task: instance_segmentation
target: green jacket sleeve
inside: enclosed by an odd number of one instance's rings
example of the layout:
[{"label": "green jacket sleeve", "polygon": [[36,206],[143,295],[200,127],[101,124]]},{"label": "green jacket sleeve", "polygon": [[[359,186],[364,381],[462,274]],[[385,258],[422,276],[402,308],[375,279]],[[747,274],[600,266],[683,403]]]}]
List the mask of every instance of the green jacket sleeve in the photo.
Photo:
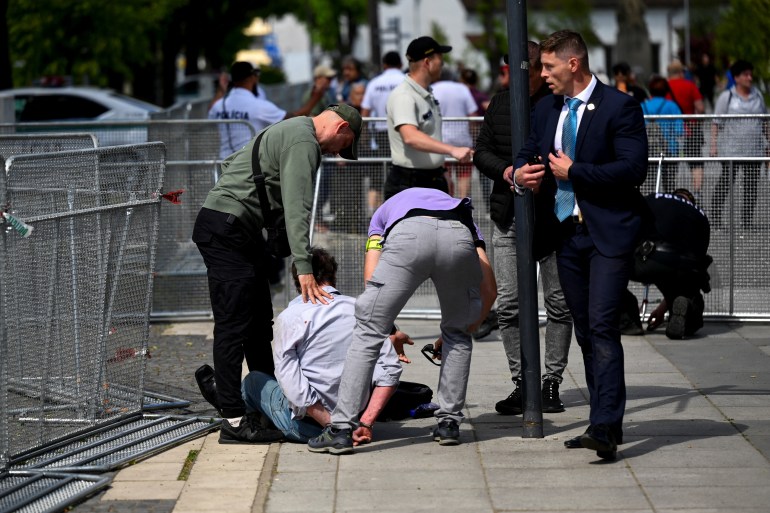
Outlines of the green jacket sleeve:
[{"label": "green jacket sleeve", "polygon": [[312,264],[309,240],[310,220],[313,198],[313,178],[321,162],[320,147],[307,141],[290,146],[282,152],[280,162],[281,186],[281,194],[288,237],[294,261],[298,274],[312,274]]}]

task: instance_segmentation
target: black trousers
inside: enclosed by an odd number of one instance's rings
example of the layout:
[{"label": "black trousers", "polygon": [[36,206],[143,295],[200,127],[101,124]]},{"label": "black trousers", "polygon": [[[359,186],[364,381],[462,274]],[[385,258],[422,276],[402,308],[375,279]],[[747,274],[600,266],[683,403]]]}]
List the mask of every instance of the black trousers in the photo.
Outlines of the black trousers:
[{"label": "black trousers", "polygon": [[719,180],[712,197],[711,218],[714,225],[720,225],[722,220],[722,212],[725,200],[736,179],[739,169],[743,172],[743,200],[741,214],[741,221],[744,228],[748,228],[752,225],[758,190],[758,185],[761,167],[761,163],[748,161],[734,161],[731,170],[728,162],[723,165]]},{"label": "black trousers", "polygon": [[432,188],[440,190],[448,194],[449,193],[448,184],[444,174],[445,171],[443,167],[429,170],[404,168],[396,165],[392,165],[384,186],[384,199],[386,200],[398,193],[404,190],[414,187]]},{"label": "black trousers", "polygon": [[206,265],[214,323],[213,358],[219,403],[224,418],[235,418],[245,414],[245,405],[241,393],[241,371],[244,357],[250,371],[260,371],[270,375],[274,374],[271,342],[273,313],[268,279],[269,267],[264,240],[261,235],[256,239],[249,234],[237,217],[202,207],[195,222],[192,239],[197,245]]}]

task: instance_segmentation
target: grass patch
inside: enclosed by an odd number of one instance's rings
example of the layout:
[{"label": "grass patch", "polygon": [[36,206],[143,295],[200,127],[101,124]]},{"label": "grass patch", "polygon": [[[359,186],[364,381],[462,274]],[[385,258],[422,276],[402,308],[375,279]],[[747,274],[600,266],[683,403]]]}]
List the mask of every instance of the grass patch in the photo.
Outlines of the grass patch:
[{"label": "grass patch", "polygon": [[190,473],[200,451],[198,450],[190,450],[186,458],[182,469],[177,479],[177,480],[186,481],[189,477]]}]

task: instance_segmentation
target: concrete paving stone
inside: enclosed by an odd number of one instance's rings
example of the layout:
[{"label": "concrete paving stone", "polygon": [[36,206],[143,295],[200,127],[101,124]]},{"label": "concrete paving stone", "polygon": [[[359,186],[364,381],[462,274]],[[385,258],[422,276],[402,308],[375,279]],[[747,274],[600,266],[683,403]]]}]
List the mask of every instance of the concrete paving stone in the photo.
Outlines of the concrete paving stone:
[{"label": "concrete paving stone", "polygon": [[270,483],[270,492],[290,492],[293,490],[327,490],[335,488],[338,479],[337,472],[323,472],[301,471],[284,470],[275,472]]},{"label": "concrete paving stone", "polygon": [[213,322],[184,322],[184,323],[168,324],[162,333],[163,336],[176,335],[188,335],[205,336],[207,340],[213,340]]},{"label": "concrete paving stone", "polygon": [[339,472],[337,483],[337,490],[341,491],[356,490],[383,490],[391,488],[396,485],[400,492],[419,491],[435,487],[449,486],[456,489],[485,488],[486,484],[481,466],[467,465],[463,467],[461,477],[459,478],[457,469],[439,469],[431,471],[429,480],[424,470],[411,468],[409,462],[398,472],[395,484],[393,472],[361,468],[354,472]]},{"label": "concrete paving stone", "polygon": [[502,450],[485,452],[481,454],[481,464],[485,469],[495,471],[499,469],[509,469],[516,472],[525,472],[532,468],[553,469],[581,467],[598,459],[593,451],[573,449],[567,449],[562,446],[560,451],[527,451],[507,452]]},{"label": "concrete paving stone", "polygon": [[770,486],[770,468],[732,468],[727,471],[723,468],[702,467],[698,468],[688,467],[650,468],[633,466],[633,474],[643,487],[665,486],[674,487],[692,487],[696,488],[718,486],[735,486],[766,487]]},{"label": "concrete paving stone", "polygon": [[261,465],[264,460],[266,452],[251,453],[247,452],[240,454],[210,454],[206,451],[202,451],[196,460],[196,465],[212,465],[216,466],[227,465],[253,467],[255,465]]},{"label": "concrete paving stone", "polygon": [[278,472],[282,471],[283,469],[313,471],[317,472],[336,471],[338,466],[339,456],[324,454],[312,453],[308,451],[305,445],[285,444],[281,444],[278,457]]},{"label": "concrete paving stone", "polygon": [[553,436],[536,439],[529,439],[518,437],[510,437],[502,439],[482,441],[477,444],[477,449],[480,455],[484,456],[489,453],[503,452],[516,453],[531,453],[536,454],[550,452],[559,452],[565,449],[563,443],[563,439]]},{"label": "concrete paving stone", "polygon": [[153,462],[157,463],[164,462],[171,462],[184,461],[192,450],[200,450],[203,445],[205,438],[202,437],[162,452],[147,459],[145,462]]},{"label": "concrete paving stone", "polygon": [[624,432],[634,436],[654,436],[683,435],[703,437],[728,436],[734,436],[738,434],[737,428],[725,420],[717,420],[693,418],[694,419],[663,419],[637,422],[633,423],[625,422],[623,426]]},{"label": "concrete paving stone", "polygon": [[742,507],[738,508],[734,507],[717,508],[707,507],[705,508],[678,508],[674,509],[670,508],[661,508],[656,510],[656,513],[767,513],[767,508],[746,508]]},{"label": "concrete paving stone", "polygon": [[718,407],[730,406],[737,407],[755,407],[770,408],[770,386],[766,390],[746,389],[742,391],[738,390],[709,393],[706,396],[709,401]]},{"label": "concrete paving stone", "polygon": [[585,487],[573,486],[560,488],[558,493],[553,493],[553,489],[537,488],[518,488],[508,487],[489,489],[493,504],[496,510],[508,510],[533,511],[573,509],[579,511],[599,511],[603,510],[620,511],[653,510],[652,506],[638,486],[612,487],[603,486]]},{"label": "concrete paving stone", "polygon": [[380,490],[348,490],[338,492],[335,511],[339,513],[345,512],[358,513],[362,511],[369,511],[373,504],[377,504],[376,511],[399,512],[442,511],[465,512],[492,512],[492,506],[489,495],[482,489],[474,490],[451,488],[452,483],[441,483],[426,479],[424,488],[418,493],[393,493],[399,488],[398,476],[394,474],[394,480],[390,487]]},{"label": "concrete paving stone", "polygon": [[767,419],[768,406],[723,406],[718,409],[728,418],[736,422],[747,421],[759,421],[761,423]]},{"label": "concrete paving stone", "polygon": [[176,513],[182,511],[209,512],[224,512],[251,513],[256,493],[256,484],[252,487],[235,487],[217,491],[205,488],[186,488],[180,496],[174,511]]},{"label": "concrete paving stone", "polygon": [[[704,399],[698,399],[686,398],[681,401],[677,400],[666,403],[649,402],[649,400],[629,401],[624,419],[624,425],[631,425],[659,421],[684,421],[693,420],[715,422],[725,422],[725,416],[720,410],[710,405]],[[697,406],[688,403],[695,402]]]},{"label": "concrete paving stone", "polygon": [[679,371],[673,370],[672,371],[656,372],[626,372],[626,382],[627,386],[659,385],[680,387],[686,390],[691,390],[691,384]]},{"label": "concrete paving stone", "polygon": [[179,496],[185,484],[184,481],[152,481],[148,482],[144,481],[140,482],[134,481],[122,481],[114,482],[100,500],[107,501],[135,500],[139,498],[143,500],[176,500]]},{"label": "concrete paving stone", "polygon": [[255,487],[261,475],[261,465],[258,470],[248,469],[230,469],[232,468],[199,470],[194,469],[187,481],[191,487],[208,488],[224,488],[232,484],[234,479],[237,479],[240,484],[247,485],[253,482]]},{"label": "concrete paving stone", "polygon": [[767,342],[767,325],[762,323],[755,324],[753,323],[743,323],[741,324],[736,324],[732,325],[735,334],[745,339],[758,339]]},{"label": "concrete paving stone", "polygon": [[695,489],[667,486],[663,487],[647,486],[645,490],[651,501],[656,507],[677,508],[692,508],[696,507],[707,508],[735,508],[734,510],[742,508],[767,508],[770,503],[770,487],[726,486],[720,486],[700,487]]},{"label": "concrete paving stone", "polygon": [[176,503],[176,500],[137,500],[115,501],[100,501],[101,494],[97,494],[86,501],[76,505],[72,510],[78,513],[171,513]]},{"label": "concrete paving stone", "polygon": [[641,437],[633,436],[626,433],[624,437],[625,444],[622,447],[630,446],[638,443],[644,443],[650,447],[654,446],[655,450],[668,451],[675,451],[695,449],[710,449],[736,451],[747,451],[750,445],[744,437],[740,436],[706,437],[699,438],[688,436],[682,436],[668,435],[670,436]]},{"label": "concrete paving stone", "polygon": [[631,467],[652,467],[661,468],[691,466],[695,468],[705,467],[726,469],[731,468],[751,468],[766,469],[768,465],[767,459],[748,445],[745,450],[737,451],[726,449],[690,449],[673,451],[669,450],[658,450],[655,443],[648,444],[642,442],[622,446],[622,452]]},{"label": "concrete paving stone", "polygon": [[592,487],[599,483],[603,486],[612,487],[632,487],[638,484],[630,470],[618,465],[580,465],[580,472],[573,468],[525,468],[517,470],[501,469],[496,469],[486,472],[486,479],[489,489],[502,487],[523,488],[543,488],[560,489],[564,487]]},{"label": "concrete paving stone", "polygon": [[423,442],[416,442],[412,439],[403,441],[397,440],[392,442],[399,445],[390,445],[390,441],[371,445],[358,449],[352,456],[341,456],[339,464],[339,472],[351,471],[356,472],[359,468],[388,469],[400,469],[404,467],[404,463],[408,461],[411,468],[420,469],[453,468],[457,461],[465,461],[467,466],[478,459],[475,444],[469,443],[464,443],[457,446],[441,446],[431,440]]},{"label": "concrete paving stone", "polygon": [[113,482],[122,481],[172,481],[177,480],[183,467],[184,461],[170,462],[156,462],[148,460],[138,464],[121,469],[114,478]]},{"label": "concrete paving stone", "polygon": [[768,435],[752,435],[749,437],[749,441],[753,447],[754,447],[762,453],[766,455],[770,455],[770,434]]},{"label": "concrete paving stone", "polygon": [[[604,513],[658,513],[650,507],[639,509],[632,509],[628,508],[618,509],[616,507],[609,509],[595,510]],[[548,509],[542,510],[544,509],[530,510],[539,513],[585,513],[585,510],[575,509],[571,508],[569,509],[560,509],[556,510]],[[525,510],[517,509],[497,509],[494,513],[521,513]]]},{"label": "concrete paving stone", "polygon": [[265,513],[307,513],[311,511],[314,513],[332,513],[338,511],[335,507],[335,500],[336,494],[334,490],[310,490],[297,489],[289,491],[271,492],[265,505]]},{"label": "concrete paving stone", "polygon": [[[702,372],[716,373],[729,369],[745,369],[751,371],[760,370],[764,359],[762,352],[750,344],[736,344],[731,340],[714,340],[706,341],[702,340],[684,341],[675,345],[657,347],[661,354],[670,360],[677,362],[677,368],[681,371],[688,372],[692,370],[698,370]],[[704,351],[704,346],[708,346],[708,350]]]},{"label": "concrete paving stone", "polygon": [[737,429],[742,433],[751,437],[758,436],[765,436],[770,435],[770,420],[738,419],[733,420]]}]

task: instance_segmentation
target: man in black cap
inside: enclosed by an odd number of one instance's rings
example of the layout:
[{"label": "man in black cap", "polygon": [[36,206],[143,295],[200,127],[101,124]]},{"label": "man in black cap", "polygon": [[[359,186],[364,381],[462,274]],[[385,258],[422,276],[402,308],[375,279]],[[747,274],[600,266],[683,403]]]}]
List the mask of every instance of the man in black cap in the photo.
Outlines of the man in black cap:
[{"label": "man in black cap", "polygon": [[[220,443],[257,443],[274,441],[282,436],[278,430],[266,429],[267,423],[257,414],[248,415],[241,394],[241,369],[244,356],[249,370],[274,375],[271,341],[273,312],[268,277],[268,256],[262,231],[265,226],[265,208],[254,180],[258,169],[264,177],[265,198],[275,219],[282,219],[297,272],[303,301],[326,303],[334,298],[317,283],[313,275],[309,238],[310,207],[313,202],[313,181],[323,154],[337,154],[346,159],[357,160],[357,149],[362,123],[361,115],[351,105],[331,105],[316,117],[297,117],[274,124],[260,132],[252,141],[224,161],[220,178],[208,195],[196,220],[192,236],[206,264],[214,322],[213,356],[219,409],[223,417]],[[251,161],[255,155],[259,162]]]},{"label": "man in black cap", "polygon": [[451,51],[451,47],[441,45],[431,37],[423,36],[412,41],[407,48],[406,56],[409,62],[409,70],[403,82],[392,91],[387,102],[387,115],[388,135],[391,151],[392,165],[385,184],[385,200],[401,191],[413,187],[435,188],[448,193],[448,185],[443,167],[445,155],[449,155],[462,163],[470,162],[473,154],[472,148],[454,146],[441,142],[442,118],[438,103],[432,95],[430,85],[438,80],[443,64],[442,55]]}]

